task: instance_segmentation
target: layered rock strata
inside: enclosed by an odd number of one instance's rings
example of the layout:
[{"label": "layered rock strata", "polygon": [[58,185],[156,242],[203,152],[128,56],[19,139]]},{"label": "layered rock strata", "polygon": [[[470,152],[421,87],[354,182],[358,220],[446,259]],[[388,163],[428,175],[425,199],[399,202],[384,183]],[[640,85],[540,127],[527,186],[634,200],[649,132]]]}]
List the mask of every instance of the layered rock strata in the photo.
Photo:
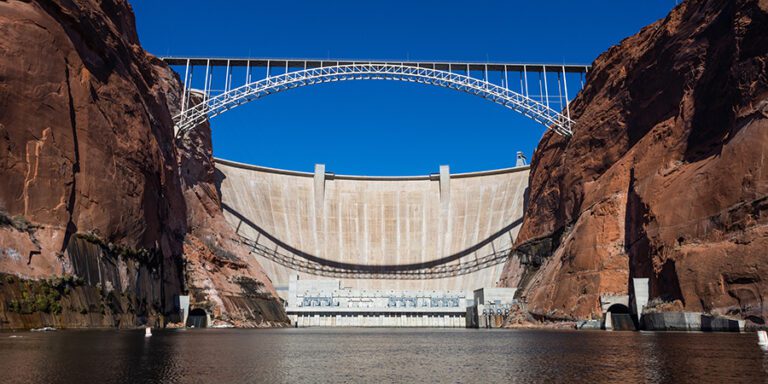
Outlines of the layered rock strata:
[{"label": "layered rock strata", "polygon": [[[146,53],[140,46],[130,7],[125,0],[23,1],[0,1],[0,120],[0,269],[7,278],[0,282],[0,328],[24,328],[44,325],[65,326],[131,326],[148,322],[160,323],[178,317],[177,295],[187,293],[185,254],[190,252],[190,229],[203,224],[186,215],[197,208],[198,200],[187,201],[191,182],[183,179],[173,131],[172,110],[178,103],[178,79],[163,62]],[[240,274],[261,284],[257,290],[229,289],[233,296],[258,295],[269,304],[266,311],[245,310],[256,324],[285,320],[268,282],[256,263]],[[241,308],[236,304],[219,311],[219,315]],[[243,251],[237,257],[248,257]]]}]

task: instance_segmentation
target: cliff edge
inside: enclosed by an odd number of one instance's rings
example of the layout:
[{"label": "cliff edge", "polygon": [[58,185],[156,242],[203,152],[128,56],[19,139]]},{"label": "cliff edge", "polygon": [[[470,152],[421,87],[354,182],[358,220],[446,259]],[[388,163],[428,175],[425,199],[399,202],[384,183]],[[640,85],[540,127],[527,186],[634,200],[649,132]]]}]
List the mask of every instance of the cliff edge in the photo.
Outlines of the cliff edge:
[{"label": "cliff edge", "polygon": [[[175,143],[172,116],[180,89],[178,78],[164,63],[144,51],[140,46],[131,9],[126,0],[18,1],[0,1],[0,119],[0,278],[0,328],[118,326],[122,327],[179,320],[176,297],[191,290],[186,277],[191,269],[186,262],[198,222],[187,213],[196,210],[198,200],[188,200],[194,183],[181,177],[183,152]],[[252,279],[257,289],[230,291],[233,297],[256,294],[266,310],[248,308],[244,317],[258,324],[287,321],[269,283],[257,264],[251,266],[225,279]],[[237,257],[249,257],[243,250]]]},{"label": "cliff edge", "polygon": [[768,1],[689,0],[676,7],[666,18],[651,25],[596,58],[583,90],[570,106],[577,123],[570,139],[547,132],[532,158],[529,196],[530,202],[516,245],[519,257],[509,261],[501,284],[519,287],[531,313],[554,320],[600,318],[600,295],[629,294],[631,278],[649,278],[651,304],[662,310],[692,311],[743,318],[764,325],[768,312],[763,303],[768,295],[768,174],[763,167],[768,161]]}]

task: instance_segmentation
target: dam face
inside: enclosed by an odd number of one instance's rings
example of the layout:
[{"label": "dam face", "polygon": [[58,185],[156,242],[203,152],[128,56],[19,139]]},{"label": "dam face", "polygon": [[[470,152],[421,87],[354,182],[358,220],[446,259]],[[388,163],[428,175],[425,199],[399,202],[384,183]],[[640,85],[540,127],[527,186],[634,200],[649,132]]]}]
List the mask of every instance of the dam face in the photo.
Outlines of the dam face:
[{"label": "dam face", "polygon": [[[254,224],[277,240],[303,252],[328,260],[354,264],[377,265],[407,264],[428,262],[465,251],[463,256],[449,263],[460,263],[509,248],[514,241],[522,220],[529,170],[527,166],[484,172],[450,175],[447,167],[441,167],[439,174],[410,177],[387,177],[341,176],[325,172],[324,166],[318,164],[315,173],[285,171],[218,160],[216,164],[225,216],[239,235],[274,249],[278,246],[247,222]],[[358,290],[471,291],[478,288],[494,286],[499,279],[503,262],[489,267],[461,275],[434,279],[340,279],[341,286]],[[287,298],[289,280],[297,275],[300,280],[320,280],[331,279],[293,270],[254,252],[283,298]]]}]

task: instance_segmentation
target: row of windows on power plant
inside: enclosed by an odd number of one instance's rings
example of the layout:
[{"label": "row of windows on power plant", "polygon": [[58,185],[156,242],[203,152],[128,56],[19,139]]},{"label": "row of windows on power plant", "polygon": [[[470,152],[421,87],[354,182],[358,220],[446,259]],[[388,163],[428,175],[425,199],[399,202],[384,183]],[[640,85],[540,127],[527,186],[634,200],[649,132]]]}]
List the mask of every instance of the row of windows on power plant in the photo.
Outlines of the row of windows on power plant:
[{"label": "row of windows on power plant", "polygon": [[[460,297],[456,296],[436,297],[409,297],[398,296],[394,297],[388,297],[386,307],[391,308],[456,308],[460,306]],[[324,297],[304,297],[298,306],[305,307],[339,307],[341,303],[330,296]],[[350,301],[346,302],[348,307],[369,307],[372,303],[365,301]]]}]

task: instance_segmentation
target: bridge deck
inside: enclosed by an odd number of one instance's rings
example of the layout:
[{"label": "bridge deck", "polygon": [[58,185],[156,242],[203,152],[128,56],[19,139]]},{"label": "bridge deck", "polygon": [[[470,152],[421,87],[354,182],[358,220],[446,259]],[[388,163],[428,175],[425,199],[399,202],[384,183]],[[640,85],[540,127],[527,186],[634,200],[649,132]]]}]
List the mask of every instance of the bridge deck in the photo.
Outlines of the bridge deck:
[{"label": "bridge deck", "polygon": [[510,71],[516,72],[524,70],[534,72],[564,70],[569,73],[586,73],[592,67],[587,64],[541,63],[476,62],[466,61],[428,61],[396,60],[337,59],[297,58],[244,58],[168,56],[160,58],[170,65],[220,66],[241,67],[247,66],[251,67],[290,68],[313,68],[364,63],[379,64],[397,64],[416,67],[423,67],[444,70],[469,70]]}]

